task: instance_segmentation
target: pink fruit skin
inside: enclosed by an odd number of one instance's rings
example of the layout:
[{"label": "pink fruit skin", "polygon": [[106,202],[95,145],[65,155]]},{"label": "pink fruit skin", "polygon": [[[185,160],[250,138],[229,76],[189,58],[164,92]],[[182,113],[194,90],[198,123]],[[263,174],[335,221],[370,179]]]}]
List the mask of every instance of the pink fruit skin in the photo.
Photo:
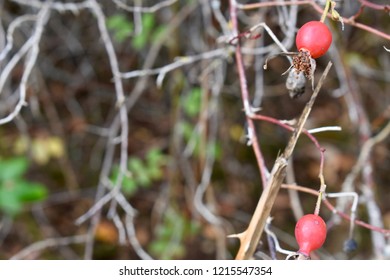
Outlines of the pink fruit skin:
[{"label": "pink fruit skin", "polygon": [[319,21],[310,21],[303,25],[298,31],[296,38],[296,45],[298,50],[308,50],[312,58],[317,58],[325,54],[329,48],[331,44],[332,40],[332,34],[327,26],[323,23]]},{"label": "pink fruit skin", "polygon": [[312,214],[308,214],[300,218],[296,225],[295,230],[295,235],[297,242],[299,246],[299,250],[298,252],[303,254],[309,256],[310,252],[318,249],[322,246],[325,241],[326,237],[326,225],[324,221],[320,216]]}]

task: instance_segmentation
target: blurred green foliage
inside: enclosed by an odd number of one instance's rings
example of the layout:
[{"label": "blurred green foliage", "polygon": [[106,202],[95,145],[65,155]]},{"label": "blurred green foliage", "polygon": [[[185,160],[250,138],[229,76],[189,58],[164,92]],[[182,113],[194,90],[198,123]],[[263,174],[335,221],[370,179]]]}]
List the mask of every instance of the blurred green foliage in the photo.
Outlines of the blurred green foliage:
[{"label": "blurred green foliage", "polygon": [[201,99],[202,89],[197,87],[191,90],[184,98],[182,104],[184,111],[188,116],[193,117],[194,117],[200,113],[201,107]]},{"label": "blurred green foliage", "polygon": [[143,14],[141,22],[140,31],[138,34],[135,34],[135,27],[133,22],[124,15],[120,14],[116,14],[108,17],[106,22],[107,26],[113,33],[114,38],[117,42],[121,43],[132,36],[131,44],[134,49],[138,51],[143,49],[148,43],[153,42],[159,39],[161,35],[165,33],[166,29],[166,25],[156,25],[155,18],[155,14]]},{"label": "blurred green foliage", "polygon": [[124,15],[120,14],[116,14],[108,18],[106,23],[108,28],[114,32],[114,39],[119,42],[122,42],[127,38],[133,33],[134,27],[133,23],[128,20]]},{"label": "blurred green foliage", "polygon": [[[128,161],[128,171],[123,178],[122,187],[124,193],[128,195],[134,194],[139,188],[147,188],[151,186],[154,181],[157,181],[163,178],[163,167],[167,162],[168,158],[164,155],[160,149],[154,148],[148,151],[146,155],[144,161],[138,157],[130,157]],[[120,171],[119,166],[114,166],[111,180],[114,185],[118,177]]]},{"label": "blurred green foliage", "polygon": [[152,14],[144,14],[142,17],[142,31],[134,37],[132,41],[132,45],[136,50],[140,50],[144,48],[146,45],[151,35],[155,22],[154,15]]},{"label": "blurred green foliage", "polygon": [[[195,87],[183,98],[181,104],[184,112],[186,116],[190,118],[194,118],[198,116],[202,109],[202,89]],[[201,136],[198,132],[194,126],[190,121],[181,120],[179,124],[179,128],[184,138],[193,148],[193,152],[195,156],[200,156],[200,150]],[[222,153],[222,149],[219,143],[213,142],[207,143],[206,150],[206,154],[210,154],[212,153],[217,160],[221,157]]]},{"label": "blurred green foliage", "polygon": [[156,229],[156,238],[150,243],[149,248],[150,252],[155,255],[159,259],[179,259],[183,257],[186,253],[187,246],[182,243],[189,238],[198,234],[200,230],[200,224],[196,221],[192,221],[185,217],[183,214],[172,208],[169,208],[165,213],[163,221]]},{"label": "blurred green foliage", "polygon": [[0,210],[7,214],[7,215],[14,216],[20,213],[26,203],[43,201],[47,196],[47,190],[45,186],[41,184],[28,181],[23,178],[28,168],[28,161],[26,157],[15,157],[13,158],[0,160]]}]

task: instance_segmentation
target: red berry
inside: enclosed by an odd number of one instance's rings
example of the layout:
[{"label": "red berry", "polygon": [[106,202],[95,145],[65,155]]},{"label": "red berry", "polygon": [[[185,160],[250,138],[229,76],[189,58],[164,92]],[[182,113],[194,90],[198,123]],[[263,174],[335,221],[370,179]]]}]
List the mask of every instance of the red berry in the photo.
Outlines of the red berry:
[{"label": "red berry", "polygon": [[325,54],[329,48],[332,41],[332,35],[328,27],[323,23],[319,21],[310,21],[303,25],[298,31],[296,38],[296,45],[298,50],[308,50],[312,58],[317,58]]},{"label": "red berry", "polygon": [[320,216],[312,214],[308,214],[300,218],[297,223],[295,229],[295,235],[297,242],[299,246],[299,250],[298,252],[303,254],[309,256],[311,251],[318,249],[322,246],[325,241],[326,237],[326,225],[324,221]]}]

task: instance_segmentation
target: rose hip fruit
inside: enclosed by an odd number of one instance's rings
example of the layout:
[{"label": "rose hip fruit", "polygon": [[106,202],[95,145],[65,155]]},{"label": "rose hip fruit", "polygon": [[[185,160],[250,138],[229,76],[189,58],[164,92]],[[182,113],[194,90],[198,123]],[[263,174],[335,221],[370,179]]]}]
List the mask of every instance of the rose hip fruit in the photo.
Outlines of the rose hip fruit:
[{"label": "rose hip fruit", "polygon": [[327,232],[326,225],[324,221],[320,216],[312,214],[307,214],[300,218],[297,223],[295,229],[295,235],[297,242],[299,246],[299,251],[297,252],[306,255],[304,256],[309,256],[311,251],[317,250],[322,246],[325,241]]},{"label": "rose hip fruit", "polygon": [[304,50],[308,51],[312,58],[316,58],[320,57],[326,53],[330,46],[332,41],[332,35],[328,27],[323,23],[319,21],[310,21],[305,24],[298,30],[296,38],[296,46],[299,51]]}]

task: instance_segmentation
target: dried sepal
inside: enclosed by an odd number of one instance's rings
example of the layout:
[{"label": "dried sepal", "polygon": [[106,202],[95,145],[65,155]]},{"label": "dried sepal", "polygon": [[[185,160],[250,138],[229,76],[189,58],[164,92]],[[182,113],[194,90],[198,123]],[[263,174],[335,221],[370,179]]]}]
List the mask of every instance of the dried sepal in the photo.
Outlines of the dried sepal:
[{"label": "dried sepal", "polygon": [[286,87],[288,91],[291,98],[297,98],[301,96],[305,91],[305,89],[306,79],[304,74],[302,71],[298,72],[295,68],[290,68],[292,69],[288,72],[288,76],[286,80]]},{"label": "dried sepal", "polygon": [[311,65],[312,65],[310,53],[309,52],[305,50],[301,50],[298,54],[293,57],[293,67],[299,74],[299,72],[303,72],[305,76],[306,77],[310,79],[310,78],[312,74]]},{"label": "dried sepal", "polygon": [[314,75],[316,68],[316,61],[311,57],[310,52],[302,48],[299,52],[289,52],[274,54],[267,57],[263,66],[264,70],[266,70],[268,65],[268,61],[273,58],[280,55],[287,56],[292,56],[292,64],[282,75],[288,74],[286,82],[286,87],[288,91],[291,98],[297,98],[301,96],[305,91],[305,87],[306,79],[311,80],[312,88],[314,91]]},{"label": "dried sepal", "polygon": [[305,50],[300,50],[298,54],[293,57],[293,69],[295,69],[296,73],[297,74],[302,72],[306,78],[312,81],[312,87],[314,90],[314,73],[316,69],[316,61],[311,57],[309,52]]},{"label": "dried sepal", "polygon": [[335,8],[336,7],[336,3],[335,1],[331,1],[331,15],[333,20],[340,21],[340,22],[342,26],[342,30],[344,30],[344,23],[343,19],[340,15]]}]

